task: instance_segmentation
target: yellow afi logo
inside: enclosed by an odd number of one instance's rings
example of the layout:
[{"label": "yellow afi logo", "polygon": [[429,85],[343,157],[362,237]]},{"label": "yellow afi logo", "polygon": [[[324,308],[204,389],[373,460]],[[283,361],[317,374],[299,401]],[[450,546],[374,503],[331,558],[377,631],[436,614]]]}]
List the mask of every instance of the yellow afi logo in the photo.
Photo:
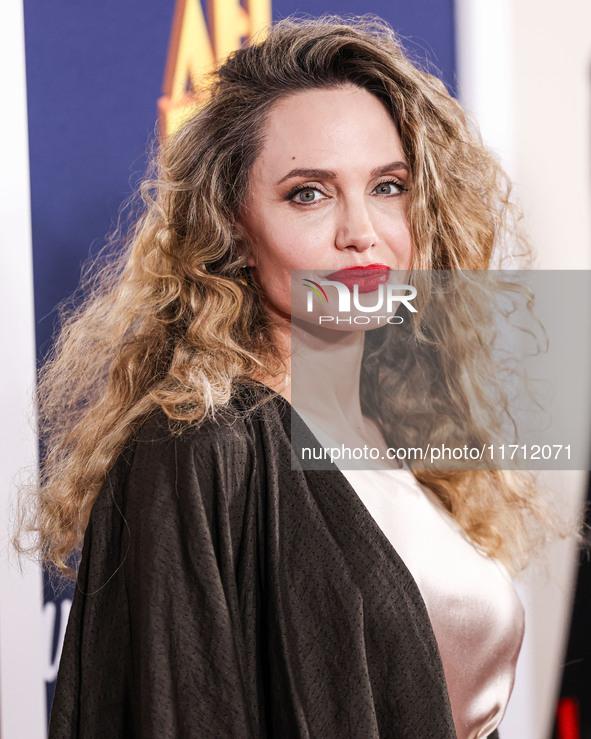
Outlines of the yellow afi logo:
[{"label": "yellow afi logo", "polygon": [[177,0],[174,15],[163,87],[163,96],[158,100],[159,126],[162,135],[168,135],[175,132],[186,118],[195,113],[201,102],[195,92],[199,87],[201,78],[209,72],[216,61],[221,60],[259,32],[261,38],[271,22],[271,0],[249,0],[246,8],[237,0],[208,0],[208,25],[206,22],[200,0]]}]

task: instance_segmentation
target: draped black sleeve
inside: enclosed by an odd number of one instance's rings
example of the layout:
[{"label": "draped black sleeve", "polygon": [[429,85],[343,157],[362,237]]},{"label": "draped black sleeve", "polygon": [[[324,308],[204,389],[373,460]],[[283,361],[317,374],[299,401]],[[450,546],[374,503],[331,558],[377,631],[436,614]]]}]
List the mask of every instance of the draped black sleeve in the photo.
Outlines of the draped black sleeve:
[{"label": "draped black sleeve", "polygon": [[[208,425],[181,436],[170,435],[164,418],[156,416],[146,424],[131,450],[124,453],[106,481],[92,512],[84,543],[77,584],[65,638],[50,724],[50,737],[111,737],[258,736],[256,645],[244,642],[257,636],[256,605],[249,599],[256,594],[256,571],[239,571],[240,556],[256,563],[256,556],[245,551],[255,544],[251,523],[255,522],[252,442],[233,427],[212,428]],[[239,627],[244,617],[248,626],[246,633]]]},{"label": "draped black sleeve", "polygon": [[209,422],[173,435],[163,414],[155,413],[142,427],[112,469],[93,508],[85,538],[75,593],[64,642],[50,723],[49,739],[187,738],[286,739],[371,739],[456,739],[439,652],[423,600],[411,574],[339,469],[307,472],[292,468],[289,404],[279,396],[243,419]]}]

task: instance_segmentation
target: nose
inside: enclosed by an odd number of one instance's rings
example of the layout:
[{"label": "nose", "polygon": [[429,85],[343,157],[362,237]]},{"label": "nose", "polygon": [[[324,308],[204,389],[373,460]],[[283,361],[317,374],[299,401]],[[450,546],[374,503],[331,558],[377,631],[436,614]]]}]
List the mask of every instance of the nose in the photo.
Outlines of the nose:
[{"label": "nose", "polygon": [[377,244],[378,239],[365,203],[361,200],[357,200],[354,204],[344,205],[338,217],[339,219],[336,227],[335,240],[335,246],[340,249],[345,249],[351,247],[359,251],[364,251]]}]

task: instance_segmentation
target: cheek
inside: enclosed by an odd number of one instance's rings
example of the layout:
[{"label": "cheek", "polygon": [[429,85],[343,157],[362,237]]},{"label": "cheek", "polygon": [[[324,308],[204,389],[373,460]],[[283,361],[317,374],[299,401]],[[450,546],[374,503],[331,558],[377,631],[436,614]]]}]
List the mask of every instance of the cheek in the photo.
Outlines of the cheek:
[{"label": "cheek", "polygon": [[334,247],[335,229],[335,214],[325,208],[306,212],[302,209],[286,209],[274,224],[272,237],[277,249],[281,253],[283,262],[289,265],[292,270],[311,270],[321,267],[329,269],[339,264],[335,260]]},{"label": "cheek", "polygon": [[[318,262],[323,256],[318,236],[311,236],[300,229],[291,228],[284,222],[281,229],[277,231],[266,229],[264,239],[259,240],[255,246],[257,265],[255,272],[256,278],[270,306],[286,315],[299,315],[300,311],[292,305],[292,286],[296,290],[295,297],[302,297],[306,292],[298,290],[303,276],[309,276],[311,270],[318,267]],[[303,318],[308,318],[306,313]]]},{"label": "cheek", "polygon": [[301,270],[310,269],[317,262],[321,252],[320,246],[322,242],[319,234],[309,229],[296,228],[290,221],[282,221],[271,228],[267,228],[262,238],[255,247],[258,261],[258,270],[261,275],[264,273],[269,277],[289,282],[291,270]]},{"label": "cheek", "polygon": [[389,247],[396,257],[397,262],[400,269],[409,269],[412,256],[412,242],[410,229],[407,223],[400,223],[398,226],[390,231],[391,236],[389,240]]},{"label": "cheek", "polygon": [[289,280],[289,274],[292,269],[298,269],[297,258],[299,253],[297,244],[285,239],[279,243],[275,242],[267,242],[259,246],[257,263],[258,262],[257,270],[259,274],[275,281],[280,281]]},{"label": "cheek", "polygon": [[253,276],[259,284],[268,301],[273,305],[286,313],[290,313],[291,297],[291,284],[292,270],[300,268],[297,258],[298,253],[297,243],[286,235],[282,238],[267,229],[263,238],[259,239],[253,246],[253,252],[257,268],[253,272]]}]

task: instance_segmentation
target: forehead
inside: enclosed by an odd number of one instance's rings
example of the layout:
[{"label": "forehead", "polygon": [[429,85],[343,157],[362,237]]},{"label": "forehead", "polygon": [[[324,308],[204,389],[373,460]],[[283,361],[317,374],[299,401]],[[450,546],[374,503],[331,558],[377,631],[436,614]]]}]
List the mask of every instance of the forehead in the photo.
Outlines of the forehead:
[{"label": "forehead", "polygon": [[366,90],[352,85],[337,88],[308,90],[291,94],[277,102],[269,113],[265,124],[263,147],[253,169],[253,175],[260,174],[262,170],[276,172],[299,165],[303,167],[322,167],[338,170],[344,167],[370,170],[386,162],[396,160],[405,161],[400,138],[394,121],[380,100]]}]

